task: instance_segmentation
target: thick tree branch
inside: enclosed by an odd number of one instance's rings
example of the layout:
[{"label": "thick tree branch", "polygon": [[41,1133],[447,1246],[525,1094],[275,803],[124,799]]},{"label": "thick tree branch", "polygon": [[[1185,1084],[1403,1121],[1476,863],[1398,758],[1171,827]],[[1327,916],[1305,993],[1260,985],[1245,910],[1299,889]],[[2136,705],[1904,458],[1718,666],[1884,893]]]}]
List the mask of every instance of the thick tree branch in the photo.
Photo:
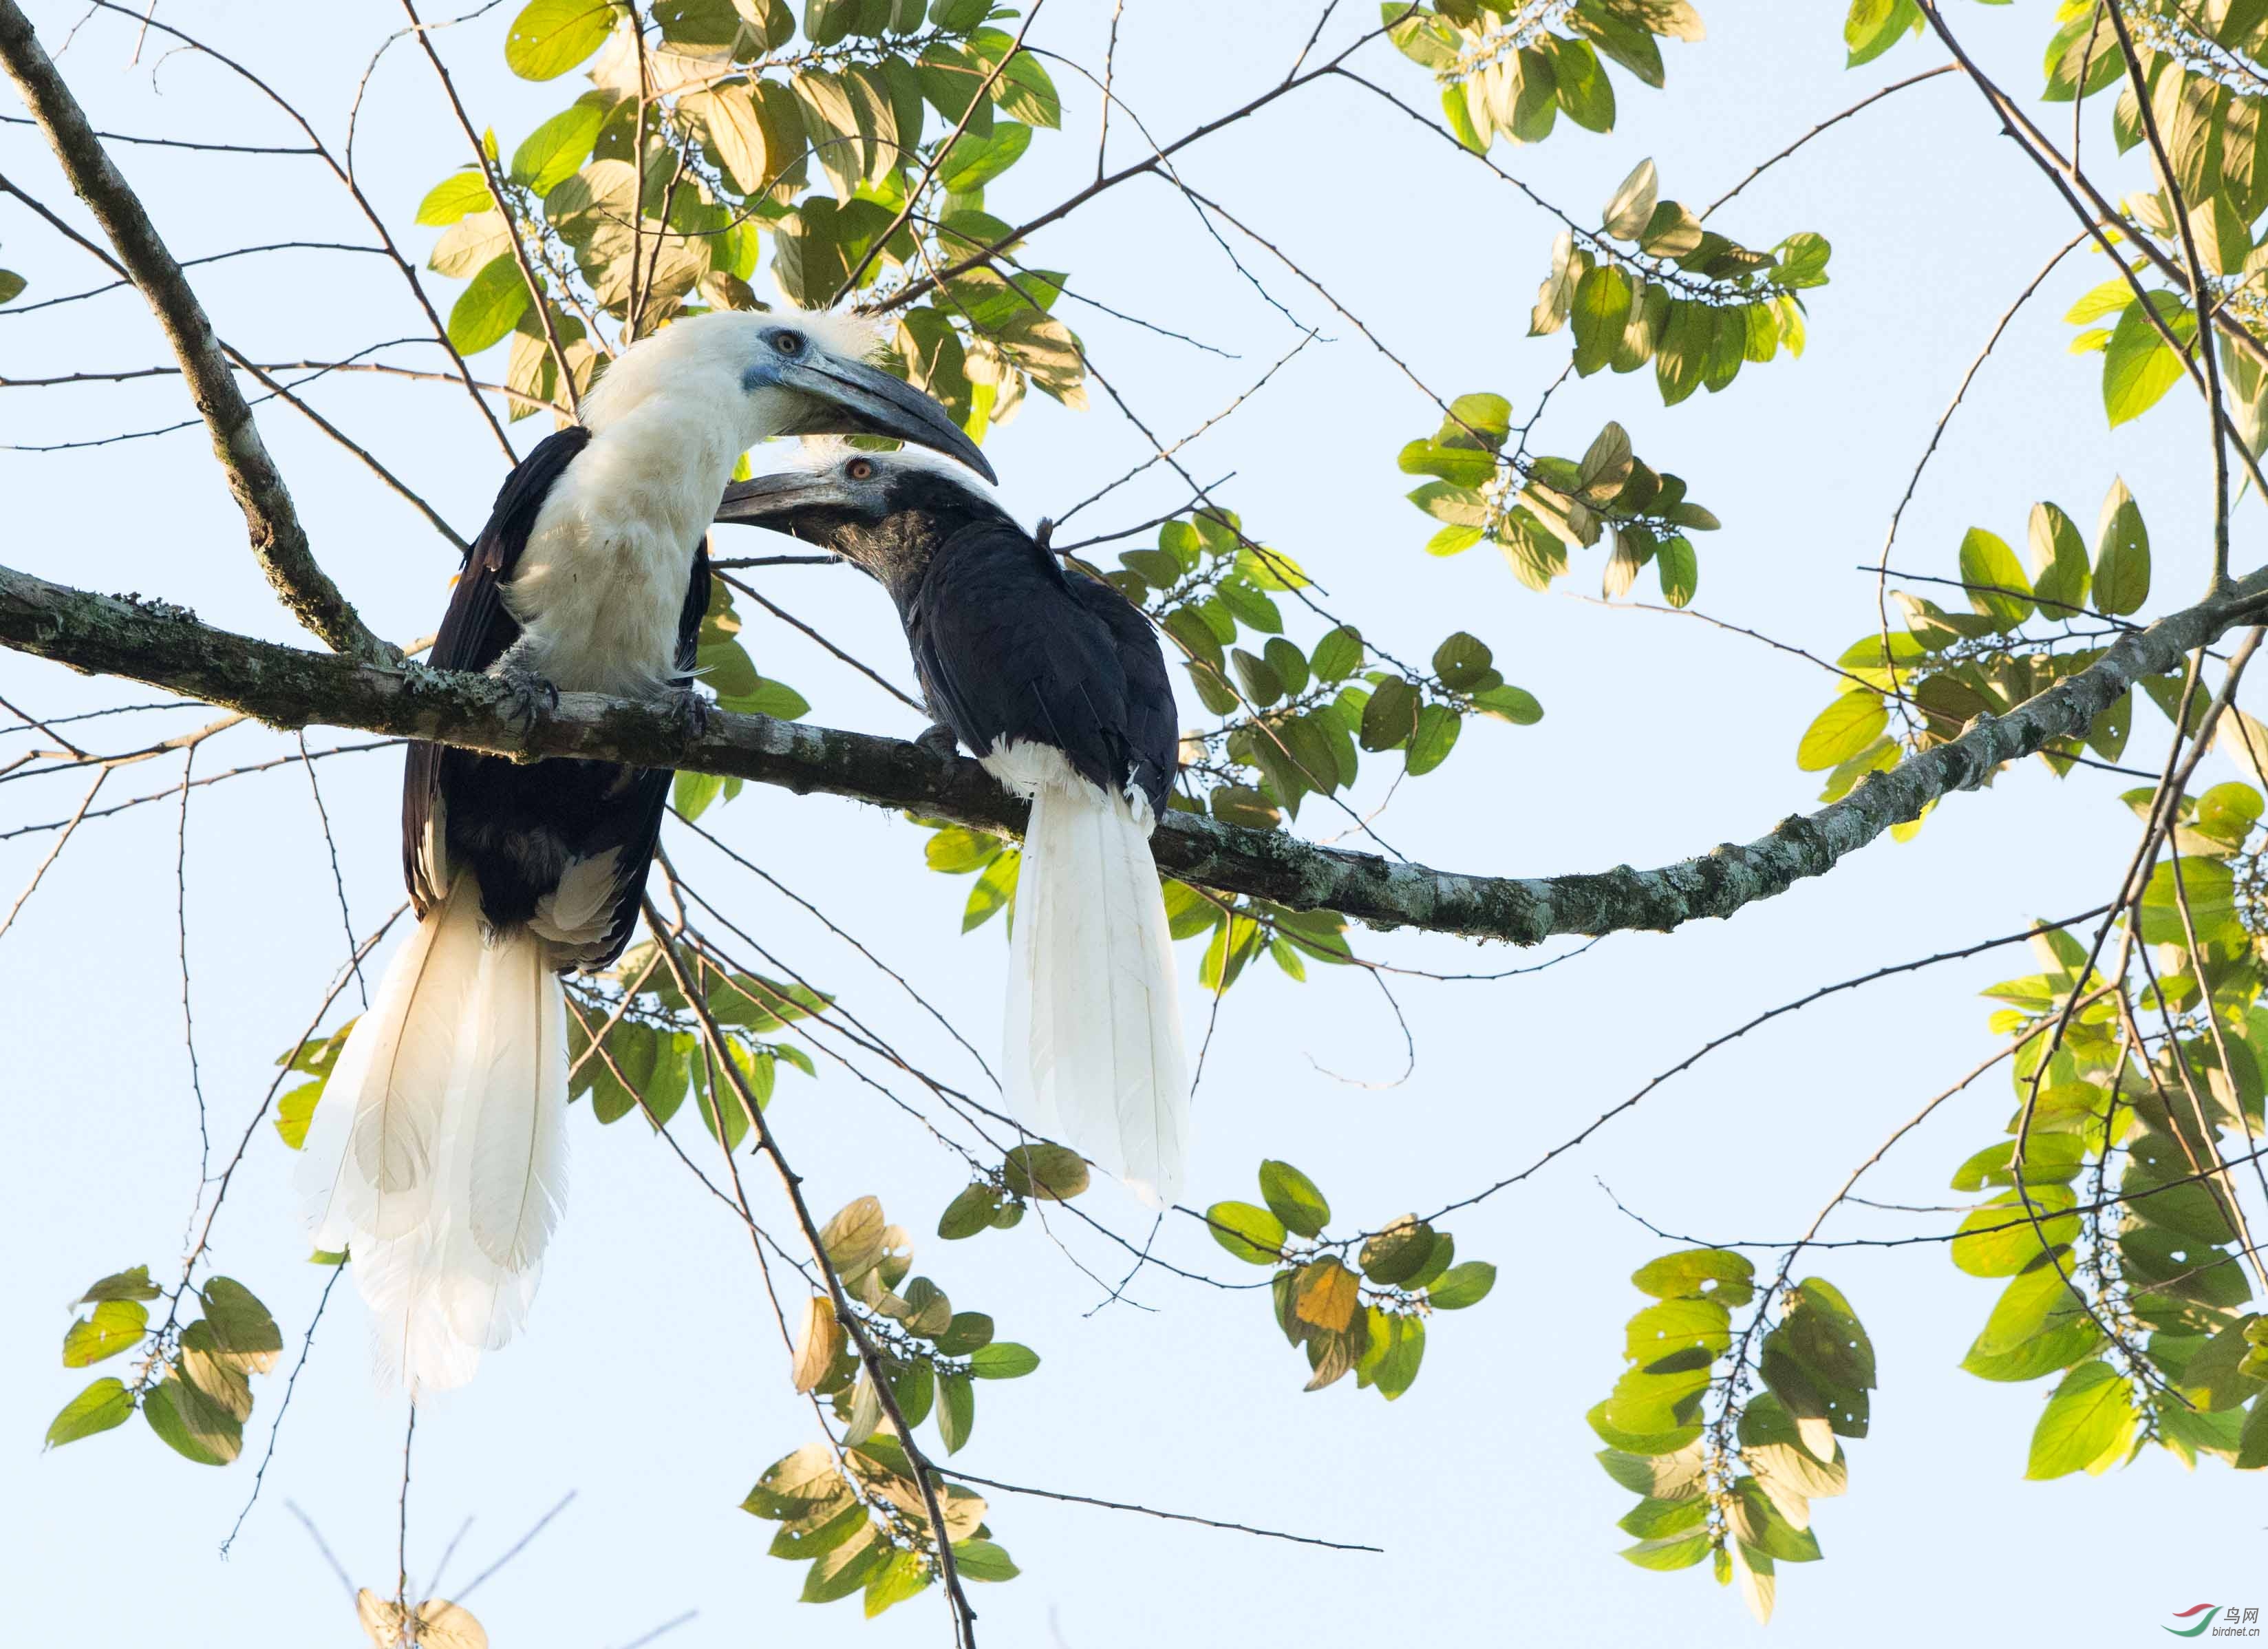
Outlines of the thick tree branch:
[{"label": "thick tree branch", "polygon": [[339,653],[368,660],[389,659],[393,650],[364,626],[350,603],[317,563],[288,488],[266,446],[202,305],[135,194],[111,162],[81,108],[35,38],[29,20],[13,0],[0,0],[0,57],[48,139],[75,191],[95,217],[167,335],[249,529],[253,550],[282,600],[300,621]]},{"label": "thick tree branch", "polygon": [[[435,740],[504,755],[610,759],[741,777],[798,791],[829,793],[1012,836],[1022,829],[1027,812],[971,760],[934,758],[916,746],[875,736],[717,710],[702,733],[689,733],[667,708],[575,693],[563,696],[556,711],[521,724],[496,681],[418,666],[378,666],[264,642],[201,624],[187,609],[83,592],[0,567],[0,644],[82,670],[133,679],[246,713],[282,729],[321,725]],[[1238,828],[1187,813],[1168,813],[1152,842],[1160,869],[1190,883],[1302,909],[1329,908],[1379,928],[1406,926],[1529,945],[1555,935],[1670,929],[1701,917],[1722,917],[1817,875],[1945,795],[1982,784],[2002,765],[2085,732],[2100,712],[2143,678],[2178,668],[2187,653],[2268,611],[2268,568],[2202,602],[2120,638],[2098,662],[1999,718],[1980,717],[1959,737],[1869,777],[1842,801],[1782,821],[1769,836],[1663,868],[1528,879],[1465,874],[1313,845],[1281,833]]]}]

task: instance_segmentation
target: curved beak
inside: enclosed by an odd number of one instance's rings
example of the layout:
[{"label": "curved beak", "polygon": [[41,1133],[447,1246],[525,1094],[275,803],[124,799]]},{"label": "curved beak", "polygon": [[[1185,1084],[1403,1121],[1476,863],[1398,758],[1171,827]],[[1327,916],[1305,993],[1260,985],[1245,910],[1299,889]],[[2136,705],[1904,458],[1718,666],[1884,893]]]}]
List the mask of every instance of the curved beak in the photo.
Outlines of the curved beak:
[{"label": "curved beak", "polygon": [[791,433],[863,434],[897,439],[928,447],[959,460],[995,483],[998,478],[982,452],[935,399],[887,372],[866,364],[832,356],[814,349],[779,371],[782,385],[801,394],[810,405],[806,416]]},{"label": "curved beak", "polygon": [[717,524],[741,524],[792,534],[798,521],[812,512],[830,506],[847,507],[850,502],[843,490],[828,475],[791,469],[729,484],[713,518]]}]

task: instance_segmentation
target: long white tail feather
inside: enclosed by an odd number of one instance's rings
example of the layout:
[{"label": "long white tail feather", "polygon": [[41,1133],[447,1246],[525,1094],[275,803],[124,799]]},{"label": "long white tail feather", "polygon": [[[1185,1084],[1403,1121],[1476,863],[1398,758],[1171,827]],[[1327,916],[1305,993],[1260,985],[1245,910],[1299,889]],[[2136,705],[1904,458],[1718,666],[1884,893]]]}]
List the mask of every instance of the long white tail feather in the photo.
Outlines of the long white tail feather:
[{"label": "long white tail feather", "polygon": [[550,946],[532,933],[483,937],[476,887],[465,876],[403,946],[381,983],[378,1000],[350,1036],[311,1125],[298,1182],[320,1247],[350,1251],[359,1289],[372,1310],[380,1370],[416,1389],[456,1386],[472,1376],[481,1351],[504,1345],[523,1323],[540,1275],[541,1258],[564,1199],[567,1074],[564,1000]]},{"label": "long white tail feather", "polygon": [[424,1224],[431,1209],[441,1109],[455,1055],[457,1025],[476,975],[482,948],[477,894],[468,882],[418,924],[388,965],[372,1007],[362,1016],[339,1056],[308,1131],[295,1181],[319,1248],[345,1249],[350,1233],[391,1238]]},{"label": "long white tail feather", "polygon": [[1033,810],[1019,875],[1006,1012],[1005,1054],[1009,1096],[1035,1131],[1060,1138],[1116,1176],[1153,1207],[1171,1203],[1178,1193],[1189,1132],[1186,1064],[1166,913],[1147,837],[1151,821],[1146,806],[1107,793],[1074,774],[1056,753],[1016,746],[986,762],[1000,777],[1032,796]]}]

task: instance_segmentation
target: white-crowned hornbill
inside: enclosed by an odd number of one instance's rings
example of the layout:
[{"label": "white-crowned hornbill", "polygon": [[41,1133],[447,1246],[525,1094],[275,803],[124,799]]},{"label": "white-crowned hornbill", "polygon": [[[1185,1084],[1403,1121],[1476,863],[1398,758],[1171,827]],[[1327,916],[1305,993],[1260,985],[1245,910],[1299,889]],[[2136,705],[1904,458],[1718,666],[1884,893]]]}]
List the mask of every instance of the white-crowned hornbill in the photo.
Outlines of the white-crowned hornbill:
[{"label": "white-crowned hornbill", "polygon": [[1146,618],[1111,586],[1062,564],[966,473],[913,451],[874,453],[834,441],[810,443],[797,467],[729,486],[716,519],[773,527],[830,548],[880,579],[895,601],[932,714],[1002,783],[1033,803],[1016,891],[1005,1050],[1008,1093],[1033,1130],[1075,1146],[1154,1204],[1171,1203],[1179,1186],[1189,1134],[1188,1084],[1167,916],[1147,840],[1178,768],[1175,702],[1160,644]]},{"label": "white-crowned hornbill", "polygon": [[[298,1180],[319,1248],[347,1252],[376,1319],[380,1361],[416,1388],[460,1384],[523,1320],[564,1190],[563,1130],[569,1074],[561,972],[607,966],[622,951],[635,923],[667,793],[668,771],[575,759],[526,762],[418,744],[408,755],[402,819],[404,866],[417,920],[338,1058],[309,1132]],[[703,714],[689,675],[710,586],[704,534],[738,458],[761,438],[814,431],[858,431],[928,444],[990,472],[978,451],[935,401],[865,361],[871,340],[840,318],[780,312],[717,313],[682,320],[624,350],[583,399],[581,421],[541,442],[511,474],[464,565],[430,658],[434,667],[498,676],[534,716],[563,689],[670,700],[690,719]]]}]

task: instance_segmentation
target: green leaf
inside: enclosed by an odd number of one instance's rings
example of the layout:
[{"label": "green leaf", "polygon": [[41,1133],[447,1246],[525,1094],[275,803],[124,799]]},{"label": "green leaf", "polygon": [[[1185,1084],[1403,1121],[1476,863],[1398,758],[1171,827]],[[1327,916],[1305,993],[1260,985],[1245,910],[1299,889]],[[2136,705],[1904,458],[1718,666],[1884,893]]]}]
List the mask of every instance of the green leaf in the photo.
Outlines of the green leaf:
[{"label": "green leaf", "polygon": [[1697,557],[1690,541],[1682,535],[1674,535],[1659,545],[1654,561],[1662,597],[1670,607],[1683,608],[1690,603],[1697,587]]},{"label": "green leaf", "polygon": [[2020,1198],[2012,1194],[1979,1207],[1965,1217],[1951,1248],[1955,1264],[1972,1276],[2009,1277],[2049,1263],[2041,1240],[2059,1248],[2076,1237],[2079,1223],[2076,1217],[2060,1211],[2074,1205],[2073,1193],[2061,1186],[2030,1187],[2030,1201],[2038,1218],[2036,1229]]},{"label": "green leaf", "polygon": [[148,1266],[139,1265],[102,1278],[92,1285],[74,1303],[82,1305],[125,1300],[146,1300],[158,1299],[162,1292],[150,1281]]},{"label": "green leaf", "polygon": [[25,291],[27,283],[24,276],[13,270],[0,269],[0,306],[11,302]]},{"label": "green leaf", "polygon": [[1425,1270],[1436,1247],[1437,1236],[1430,1225],[1405,1217],[1395,1221],[1366,1241],[1359,1252],[1359,1263],[1365,1276],[1372,1282],[1387,1287],[1405,1285]]},{"label": "green leaf", "polygon": [[1648,1263],[1631,1276],[1633,1284],[1642,1291],[1660,1299],[1711,1299],[1733,1307],[1745,1306],[1753,1296],[1753,1264],[1745,1256],[1729,1249],[1699,1248],[1674,1253]]},{"label": "green leaf", "polygon": [[991,1343],[994,1332],[993,1320],[986,1314],[973,1312],[954,1313],[945,1330],[935,1336],[934,1343],[940,1353],[949,1356],[965,1356]]},{"label": "green leaf", "polygon": [[1042,1143],[1015,1146],[1007,1152],[1003,1166],[1003,1177],[1008,1189],[1020,1196],[1065,1202],[1087,1189],[1090,1174],[1086,1164],[1077,1152],[1061,1145]]},{"label": "green leaf", "polygon": [[1887,52],[1910,33],[1919,33],[1925,26],[1923,17],[1912,0],[1852,0],[1844,29],[1847,50],[1846,67],[1859,67]]},{"label": "green leaf", "polygon": [[1395,748],[1408,741],[1416,731],[1419,705],[1418,694],[1410,682],[1399,677],[1390,676],[1378,684],[1364,710],[1359,737],[1362,749],[1375,752]]},{"label": "green leaf", "polygon": [[1621,1555],[1638,1567],[1659,1571],[1674,1571],[1691,1566],[1706,1559],[1713,1547],[1706,1532],[1647,1539],[1623,1550]]},{"label": "green leaf", "polygon": [[1865,750],[1887,728],[1889,715],[1885,700],[1876,693],[1864,689],[1841,693],[1815,718],[1800,739],[1797,755],[1798,769],[1806,771],[1823,771],[1837,766]]},{"label": "green leaf", "polygon": [[2268,1401],[2255,1401],[2249,1411],[2240,1436],[2239,1447],[2233,1463],[2236,1469],[2255,1469],[2268,1466]]},{"label": "green leaf", "polygon": [[47,1430],[44,1447],[55,1447],[116,1427],[130,1417],[135,1406],[132,1396],[116,1377],[105,1377],[92,1382],[58,1413]]},{"label": "green leaf", "polygon": [[2034,611],[2029,581],[2012,549],[2003,540],[1984,529],[1972,527],[1964,536],[1960,551],[1961,575],[1973,609],[1992,620],[1999,629],[2012,629],[2021,624]]},{"label": "green leaf", "polygon": [[1329,1204],[1312,1181],[1291,1164],[1269,1159],[1262,1163],[1259,1173],[1259,1184],[1267,1206],[1289,1231],[1311,1239],[1319,1236],[1330,1218]]},{"label": "green leaf", "polygon": [[504,49],[506,63],[520,77],[538,81],[553,79],[574,69],[606,43],[619,13],[610,0],[533,0],[516,17],[507,35]]},{"label": "green leaf", "polygon": [[1041,1360],[1037,1354],[1026,1346],[1012,1342],[992,1342],[975,1350],[969,1356],[969,1372],[975,1378],[998,1380],[1020,1378],[1036,1370]]},{"label": "green leaf", "polygon": [[974,1388],[968,1376],[958,1373],[941,1373],[937,1377],[939,1404],[936,1412],[936,1424],[949,1453],[956,1453],[965,1445],[973,1428]]},{"label": "green leaf", "polygon": [[979,137],[973,129],[967,131],[954,143],[937,175],[949,193],[966,195],[980,190],[1020,159],[1030,144],[1033,129],[1016,121],[997,121],[990,136]]},{"label": "green leaf", "polygon": [[1359,632],[1351,627],[1340,626],[1329,632],[1316,643],[1309,657],[1310,666],[1317,679],[1323,681],[1336,681],[1344,679],[1361,666],[1364,652]]},{"label": "green leaf", "polygon": [[926,1561],[921,1554],[909,1550],[894,1550],[887,1560],[871,1571],[866,1577],[863,1609],[866,1618],[875,1617],[896,1603],[917,1594],[930,1584],[931,1579]]},{"label": "green leaf", "polygon": [[944,1240],[962,1240],[989,1227],[999,1204],[999,1194],[990,1183],[982,1182],[968,1186],[950,1202],[939,1220],[938,1235]]},{"label": "green leaf", "polygon": [[1575,370],[1581,376],[1588,377],[1610,362],[1630,322],[1634,291],[1621,268],[1610,264],[1594,267],[1584,274],[1578,284],[1569,313],[1573,334]]},{"label": "green leaf", "polygon": [[2025,1476],[2032,1480],[2050,1479],[2081,1470],[2098,1474],[2124,1454],[2138,1423],[2128,1382],[2110,1365],[2098,1359],[2080,1365],[2059,1383],[2035,1429]]},{"label": "green leaf", "polygon": [[450,342],[461,355],[468,357],[488,349],[507,337],[530,305],[529,289],[512,254],[506,251],[482,265],[452,307],[447,330]]},{"label": "green leaf", "polygon": [[442,227],[455,224],[467,216],[490,210],[494,204],[483,172],[470,170],[452,174],[428,192],[417,208],[415,221],[421,225]]},{"label": "green leaf", "polygon": [[1287,1233],[1284,1222],[1270,1211],[1242,1202],[1228,1201],[1213,1204],[1206,1211],[1207,1226],[1217,1241],[1233,1255],[1249,1263],[1271,1266],[1279,1263]]},{"label": "green leaf", "polygon": [[[589,156],[609,108],[604,101],[595,99],[579,101],[543,122],[518,146],[512,158],[510,177],[539,195],[546,195],[579,170]],[[482,210],[481,204],[467,204],[465,211]],[[421,206],[419,222],[425,222],[424,208]],[[481,200],[488,200],[483,184]]]},{"label": "green leaf", "polygon": [[2034,504],[2029,517],[2029,539],[2034,593],[2043,618],[2067,620],[2079,616],[2088,594],[2091,577],[2084,542],[2074,522],[2054,504],[2043,502]]},{"label": "green leaf", "polygon": [[2139,510],[2122,479],[2116,481],[2104,501],[2099,523],[2096,557],[2093,573],[2093,600],[2097,611],[2110,616],[2122,616],[2137,611],[2147,600],[2151,583],[2150,552],[2147,534]]},{"label": "green leaf", "polygon": [[1426,1290],[1428,1302],[1438,1310],[1454,1310],[1467,1308],[1482,1301],[1492,1289],[1498,1269],[1488,1262],[1467,1261],[1452,1267]]},{"label": "green leaf", "polygon": [[67,1331],[63,1344],[63,1363],[66,1368],[83,1368],[140,1344],[148,1325],[148,1308],[138,1300],[107,1300],[98,1304],[90,1317],[75,1321]]},{"label": "green leaf", "polygon": [[1454,748],[1462,729],[1462,718],[1450,705],[1435,703],[1425,704],[1419,712],[1405,758],[1405,770],[1412,777],[1421,776],[1440,766]]},{"label": "green leaf", "polygon": [[1534,696],[1524,689],[1506,684],[1484,690],[1473,696],[1475,704],[1489,716],[1521,725],[1532,725],[1543,718],[1543,709]]},{"label": "green leaf", "polygon": [[241,1422],[198,1390],[175,1371],[170,1371],[167,1378],[144,1394],[142,1404],[144,1417],[152,1431],[180,1454],[195,1463],[211,1466],[225,1466],[241,1452]]},{"label": "green leaf", "polygon": [[[2134,418],[2155,404],[2185,372],[2181,358],[2170,349],[2143,305],[2136,302],[2123,312],[2106,346],[2102,390],[2109,421],[2113,427]],[[2149,293],[2151,306],[2185,348],[2195,335],[2195,313],[2171,291],[2157,291]]]},{"label": "green leaf", "polygon": [[1004,1549],[988,1539],[968,1539],[953,1542],[951,1547],[959,1573],[964,1579],[988,1582],[1003,1582],[1015,1578],[1020,1572]]},{"label": "green leaf", "polygon": [[1649,1373],[1667,1373],[1706,1367],[1730,1345],[1729,1313],[1725,1306],[1711,1299],[1683,1299],[1664,1301],[1638,1312],[1627,1324],[1624,1356]]},{"label": "green leaf", "polygon": [[1434,652],[1432,661],[1433,672],[1451,691],[1465,691],[1481,686],[1494,663],[1491,649],[1478,638],[1461,630],[1446,638]]},{"label": "green leaf", "polygon": [[240,1284],[227,1277],[214,1277],[203,1287],[201,1297],[217,1349],[258,1373],[272,1371],[282,1351],[282,1332],[263,1304]]},{"label": "green leaf", "polygon": [[807,1572],[799,1599],[807,1602],[834,1601],[858,1590],[896,1549],[879,1537],[871,1520],[862,1528],[854,1528],[849,1539],[817,1557]]}]

